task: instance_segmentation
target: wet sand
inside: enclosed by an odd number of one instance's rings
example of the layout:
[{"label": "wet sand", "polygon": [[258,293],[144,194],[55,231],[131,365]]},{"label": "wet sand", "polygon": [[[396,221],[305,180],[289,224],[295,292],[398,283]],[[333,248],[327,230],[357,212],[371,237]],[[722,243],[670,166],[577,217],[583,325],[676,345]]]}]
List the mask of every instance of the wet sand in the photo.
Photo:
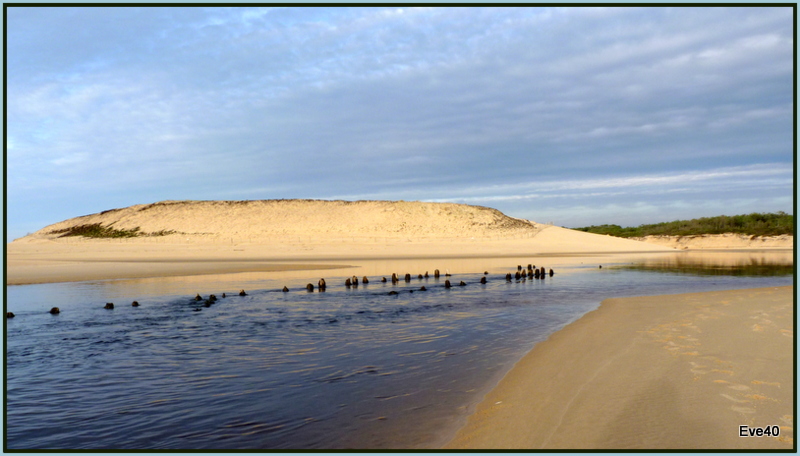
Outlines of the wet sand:
[{"label": "wet sand", "polygon": [[[793,307],[793,287],[781,287],[604,300],[601,306],[536,346],[488,393],[453,440],[444,446],[449,449],[792,449],[794,444]],[[779,437],[740,437],[741,427],[780,426]]]}]

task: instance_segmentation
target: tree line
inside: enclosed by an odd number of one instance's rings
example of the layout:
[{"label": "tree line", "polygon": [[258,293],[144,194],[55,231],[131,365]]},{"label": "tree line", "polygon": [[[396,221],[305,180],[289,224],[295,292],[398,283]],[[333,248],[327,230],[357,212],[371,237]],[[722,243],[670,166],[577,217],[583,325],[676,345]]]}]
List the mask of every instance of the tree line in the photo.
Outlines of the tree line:
[{"label": "tree line", "polygon": [[637,227],[622,227],[618,225],[598,225],[573,229],[598,234],[605,234],[624,238],[654,235],[685,236],[708,234],[717,234],[732,233],[756,236],[770,236],[788,234],[794,234],[794,216],[780,211],[776,213],[757,213],[729,216],[723,215],[719,216],[641,225]]}]

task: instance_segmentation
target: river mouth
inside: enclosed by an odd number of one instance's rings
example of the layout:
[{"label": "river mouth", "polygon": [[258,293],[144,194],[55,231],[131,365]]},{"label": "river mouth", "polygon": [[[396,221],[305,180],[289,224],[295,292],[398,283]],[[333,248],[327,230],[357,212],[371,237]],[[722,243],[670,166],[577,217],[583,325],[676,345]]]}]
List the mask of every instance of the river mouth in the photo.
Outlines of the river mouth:
[{"label": "river mouth", "polygon": [[[307,283],[316,285],[320,271],[295,271],[271,275],[250,273],[156,279],[117,280],[7,287],[7,309],[17,316],[6,321],[7,443],[9,449],[397,449],[436,448],[459,424],[482,395],[532,346],[611,297],[786,285],[793,284],[792,252],[769,252],[758,257],[760,275],[712,274],[684,270],[687,263],[681,253],[643,257],[610,255],[557,258],[455,260],[439,261],[441,278],[432,277],[436,260],[376,261],[325,271],[327,291],[306,292]],[[551,278],[506,281],[505,275],[530,264],[556,271]],[[726,263],[752,263],[753,253],[724,255]],[[343,281],[351,276],[369,276],[370,283],[347,288]],[[391,284],[391,272],[413,274],[410,280]],[[707,270],[721,269],[718,257],[707,257]],[[58,316],[47,313],[55,306],[62,308]],[[205,303],[212,292],[218,301]],[[102,308],[113,300],[114,310]]]}]

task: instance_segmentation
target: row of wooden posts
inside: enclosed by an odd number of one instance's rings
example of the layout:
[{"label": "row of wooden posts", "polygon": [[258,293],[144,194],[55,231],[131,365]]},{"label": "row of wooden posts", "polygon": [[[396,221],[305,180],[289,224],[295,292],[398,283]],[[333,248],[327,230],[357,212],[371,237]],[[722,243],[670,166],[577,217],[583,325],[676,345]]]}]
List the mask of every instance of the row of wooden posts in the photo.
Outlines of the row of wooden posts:
[{"label": "row of wooden posts", "polygon": [[[513,276],[516,280],[535,279],[544,279],[548,274],[551,278],[554,274],[553,269],[549,269],[549,275],[546,271],[544,267],[538,268],[529,263],[526,270],[519,264],[515,274],[507,273],[505,277],[507,282],[511,282]],[[358,287],[359,281],[357,276],[353,276],[345,280],[344,284],[347,288]],[[325,291],[327,287],[325,279],[321,278],[316,286],[319,291]],[[216,295],[212,294],[205,301],[205,306],[208,307],[212,304],[217,301]],[[391,282],[394,284],[398,283],[401,278],[394,272],[391,277]],[[486,270],[480,280],[481,285],[487,283],[486,276],[489,274]],[[54,307],[48,312],[55,315],[60,313],[59,307]],[[313,284],[310,283],[306,285],[306,291],[313,292],[315,288]],[[404,282],[410,282],[412,278],[411,273],[406,273],[404,277]],[[426,270],[425,274],[418,274],[417,279],[429,278],[429,274]],[[453,286],[449,279],[445,279],[444,288],[450,288]],[[106,303],[104,309],[114,309],[114,303]],[[441,276],[440,272],[437,268],[432,276],[437,279]],[[368,277],[364,276],[359,283],[365,284],[369,283]],[[194,301],[204,301],[200,294],[196,294]],[[245,297],[248,294],[242,289],[238,294]],[[139,307],[138,301],[132,301],[132,307]],[[11,312],[7,312],[7,318],[13,318],[15,315]],[[388,282],[387,277],[382,277],[380,282],[384,283]],[[282,292],[289,292],[288,287],[284,286]],[[460,281],[459,286],[466,286],[465,281]],[[422,286],[418,291],[427,291],[426,287]],[[446,272],[445,277],[449,277],[452,275]],[[388,294],[398,294],[394,290]],[[222,298],[226,298],[226,293],[222,293]]]}]

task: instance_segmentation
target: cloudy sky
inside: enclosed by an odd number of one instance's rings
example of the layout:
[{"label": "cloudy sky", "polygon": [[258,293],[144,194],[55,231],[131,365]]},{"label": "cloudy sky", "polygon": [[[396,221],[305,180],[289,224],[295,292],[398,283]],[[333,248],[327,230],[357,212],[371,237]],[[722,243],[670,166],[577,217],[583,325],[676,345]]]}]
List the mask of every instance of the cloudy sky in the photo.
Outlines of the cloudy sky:
[{"label": "cloudy sky", "polygon": [[564,8],[393,8],[9,7],[7,18],[7,217],[8,241],[67,218],[130,205],[170,199],[225,200],[293,198],[445,201],[491,206],[513,216],[570,227],[609,223],[627,226],[712,215],[793,210],[793,12],[790,7]]}]

